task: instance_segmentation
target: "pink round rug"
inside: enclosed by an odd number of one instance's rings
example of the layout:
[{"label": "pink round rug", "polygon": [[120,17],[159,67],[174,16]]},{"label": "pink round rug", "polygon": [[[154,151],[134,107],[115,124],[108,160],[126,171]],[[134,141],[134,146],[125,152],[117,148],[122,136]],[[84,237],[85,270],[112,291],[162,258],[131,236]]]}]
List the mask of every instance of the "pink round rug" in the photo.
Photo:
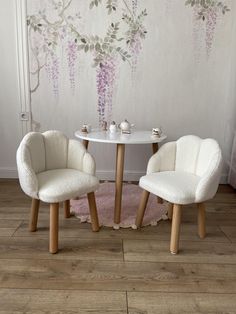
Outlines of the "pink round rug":
[{"label": "pink round rug", "polygon": [[[98,190],[95,194],[97,207],[98,212],[99,222],[101,226],[113,227],[115,229],[119,229],[119,227],[126,228],[132,227],[130,228],[136,229],[135,223],[136,215],[140,200],[141,196],[142,190],[138,185],[123,183],[122,201],[121,222],[119,225],[114,224],[113,220],[114,216],[115,185],[115,184],[110,182],[101,184]],[[150,194],[150,195],[143,221],[143,226],[150,225],[156,225],[158,221],[167,219],[167,204],[158,204],[156,196]],[[79,222],[91,222],[90,217],[87,197],[86,195],[78,199],[80,200],[71,200],[71,213],[81,220]]]}]

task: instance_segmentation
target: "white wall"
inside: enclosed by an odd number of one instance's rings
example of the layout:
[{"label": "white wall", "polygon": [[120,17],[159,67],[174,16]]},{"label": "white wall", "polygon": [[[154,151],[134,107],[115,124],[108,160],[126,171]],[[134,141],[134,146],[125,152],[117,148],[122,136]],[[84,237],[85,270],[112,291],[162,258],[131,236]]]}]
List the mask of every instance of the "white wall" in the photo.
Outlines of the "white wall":
[{"label": "white wall", "polygon": [[0,2],[0,81],[0,177],[16,177],[16,168],[15,155],[18,144],[21,139],[22,133],[21,124],[19,120],[20,104],[19,97],[17,59],[17,52],[15,20],[15,9],[13,0]]},{"label": "white wall", "polygon": [[[148,35],[141,54],[134,84],[127,77],[128,69],[124,67],[120,69],[114,102],[113,117],[117,122],[126,118],[135,123],[137,128],[149,129],[154,126],[161,125],[168,136],[168,140],[173,140],[185,134],[194,134],[204,137],[215,137],[221,145],[226,163],[223,175],[225,181],[228,172],[227,165],[230,157],[233,133],[236,121],[236,75],[236,39],[236,5],[235,1],[231,1],[231,12],[221,21],[221,26],[217,31],[211,58],[207,61],[203,57],[198,64],[194,58],[192,35],[192,18],[191,9],[180,9],[176,6],[179,1],[172,1],[168,15],[163,14],[165,1],[148,0],[144,2],[149,8],[149,16],[147,22]],[[18,94],[17,75],[16,37],[14,25],[14,1],[0,2],[1,26],[1,57],[0,61],[1,71],[1,105],[2,113],[0,117],[1,146],[0,171],[0,177],[8,176],[15,167],[15,151],[21,136],[21,131],[18,116],[20,106]],[[33,118],[41,123],[41,130],[52,128],[60,129],[72,137],[75,130],[80,128],[81,124],[86,121],[95,125],[97,121],[96,110],[96,98],[92,91],[96,84],[88,71],[88,65],[91,60],[80,60],[81,64],[79,85],[73,97],[68,87],[63,88],[59,100],[55,101],[49,89],[45,74],[42,74],[42,87],[32,97]],[[151,147],[135,145],[126,148],[126,179],[135,180],[145,172],[146,164],[151,153]],[[97,169],[101,177],[110,179],[114,177],[115,157],[115,147],[110,145],[90,144],[90,150],[97,160]]]}]

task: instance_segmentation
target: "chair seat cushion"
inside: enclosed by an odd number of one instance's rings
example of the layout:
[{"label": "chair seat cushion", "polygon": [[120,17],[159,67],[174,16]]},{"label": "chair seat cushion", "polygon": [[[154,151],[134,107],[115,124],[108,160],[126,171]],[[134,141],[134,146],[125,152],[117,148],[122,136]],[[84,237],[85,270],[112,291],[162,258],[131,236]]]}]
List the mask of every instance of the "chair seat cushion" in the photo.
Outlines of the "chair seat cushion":
[{"label": "chair seat cushion", "polygon": [[196,188],[200,180],[199,176],[187,172],[179,171],[166,171],[162,172],[158,172],[149,174],[141,177],[139,184],[142,188],[172,203],[177,204],[187,204],[194,203],[195,201]]},{"label": "chair seat cushion", "polygon": [[94,176],[77,170],[71,169],[58,169],[54,170],[51,170],[39,173],[37,176],[39,185],[38,195],[40,200],[45,202],[52,203],[60,202],[88,193],[95,191],[98,187],[99,183],[98,179]]}]

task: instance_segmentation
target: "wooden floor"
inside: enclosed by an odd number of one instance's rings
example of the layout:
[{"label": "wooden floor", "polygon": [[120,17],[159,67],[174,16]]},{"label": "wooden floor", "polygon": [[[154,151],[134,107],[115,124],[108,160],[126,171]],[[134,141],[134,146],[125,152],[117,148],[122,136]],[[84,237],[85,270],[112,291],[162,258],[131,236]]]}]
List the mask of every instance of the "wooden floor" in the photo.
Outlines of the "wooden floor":
[{"label": "wooden floor", "polygon": [[102,314],[106,313],[119,314],[123,313],[138,314],[184,314],[210,313],[215,314],[223,313],[231,314],[236,313],[236,192],[227,186],[222,186],[214,199],[207,204],[207,238],[201,241],[197,236],[196,216],[197,212],[194,206],[184,208],[179,255],[174,256],[169,253],[170,221],[163,221],[154,227],[146,227],[141,230],[112,230],[108,228],[102,228],[99,233],[92,233],[88,224],[80,224],[76,218],[64,219],[62,208],[60,215],[60,250],[57,255],[48,254],[48,241],[49,211],[45,204],[40,210],[38,231],[34,233],[27,231],[30,201],[21,191],[16,180],[0,180],[0,313],[87,313]]}]

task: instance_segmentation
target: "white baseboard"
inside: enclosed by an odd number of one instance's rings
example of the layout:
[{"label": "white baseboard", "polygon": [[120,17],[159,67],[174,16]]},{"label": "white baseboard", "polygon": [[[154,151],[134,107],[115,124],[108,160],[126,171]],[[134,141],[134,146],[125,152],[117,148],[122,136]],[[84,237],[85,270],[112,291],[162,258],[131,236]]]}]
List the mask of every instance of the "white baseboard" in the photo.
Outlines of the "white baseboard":
[{"label": "white baseboard", "polygon": [[[0,178],[18,178],[18,175],[17,168],[13,167],[0,167]],[[111,171],[103,170],[97,170],[96,174],[100,180],[115,180],[115,171],[109,170]],[[124,180],[127,181],[138,181],[140,177],[144,175],[145,173],[146,172],[127,171],[125,171],[124,174]]]},{"label": "white baseboard", "polygon": [[228,174],[226,173],[224,173],[221,175],[220,184],[228,184],[229,183],[228,180]]},{"label": "white baseboard", "polygon": [[[126,170],[124,173],[123,180],[126,181],[139,181],[140,177],[146,174],[145,173],[145,172],[134,171],[130,171]],[[115,181],[115,171],[111,170],[108,171],[104,170],[98,170],[97,169],[96,174],[100,180],[104,180]]]},{"label": "white baseboard", "polygon": [[[139,181],[140,177],[146,174],[145,172],[134,171],[130,171],[126,170],[124,173],[124,177],[123,180],[126,181]],[[96,174],[100,180],[105,180],[114,181],[115,179],[115,171],[97,170]],[[220,180],[220,184],[228,184],[228,175],[227,173],[223,173]]]},{"label": "white baseboard", "polygon": [[[18,176],[17,169],[13,167],[0,167],[0,178],[18,178]],[[126,181],[139,181],[140,177],[146,174],[144,173],[146,172],[136,171],[130,171],[126,170],[124,173],[124,176],[123,180]],[[100,180],[105,180],[114,181],[115,179],[115,171],[109,170],[97,170],[96,174]],[[223,184],[227,184],[228,182],[228,174],[224,173],[221,177],[220,183]]]},{"label": "white baseboard", "polygon": [[0,167],[0,178],[18,178],[18,173],[16,168],[14,167]]}]

